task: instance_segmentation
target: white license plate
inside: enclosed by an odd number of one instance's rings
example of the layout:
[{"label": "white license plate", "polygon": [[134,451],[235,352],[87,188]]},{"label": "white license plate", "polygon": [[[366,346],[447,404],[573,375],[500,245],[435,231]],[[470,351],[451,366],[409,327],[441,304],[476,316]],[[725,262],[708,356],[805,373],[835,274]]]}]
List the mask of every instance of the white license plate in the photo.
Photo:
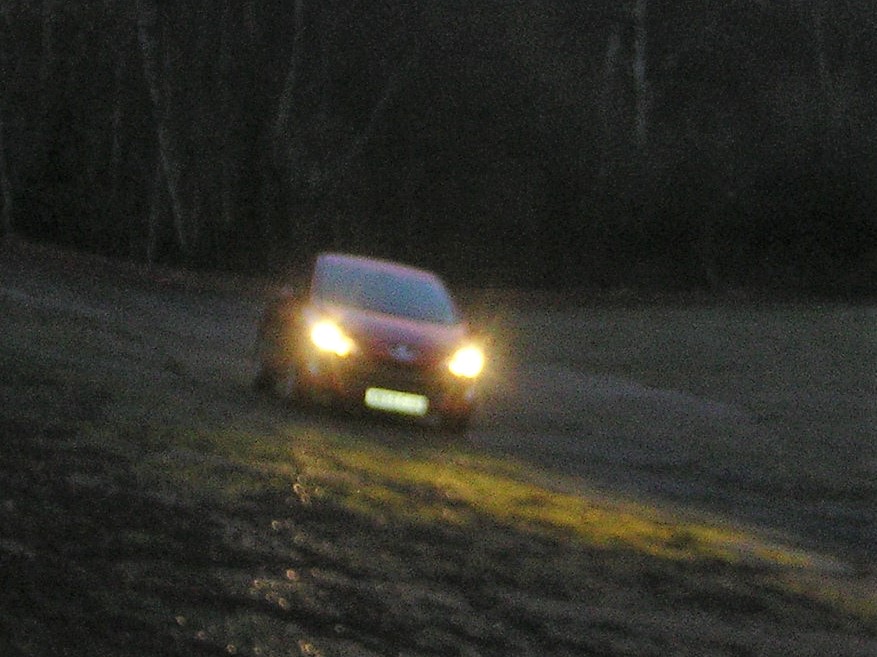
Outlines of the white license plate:
[{"label": "white license plate", "polygon": [[422,395],[380,388],[367,388],[364,400],[366,406],[373,409],[400,413],[418,416],[426,415],[428,408],[428,398]]}]

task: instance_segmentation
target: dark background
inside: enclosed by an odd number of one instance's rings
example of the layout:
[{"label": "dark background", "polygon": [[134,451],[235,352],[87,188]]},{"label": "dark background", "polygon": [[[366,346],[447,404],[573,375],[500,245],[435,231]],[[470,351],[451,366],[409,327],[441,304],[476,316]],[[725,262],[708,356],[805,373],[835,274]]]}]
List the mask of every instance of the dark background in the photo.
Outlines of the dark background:
[{"label": "dark background", "polygon": [[387,256],[438,268],[455,282],[544,288],[763,289],[831,294],[870,294],[877,287],[877,8],[871,0],[643,0],[419,1],[257,0],[0,0],[0,183],[3,232],[142,261],[251,272],[285,273],[319,249],[334,248]]}]

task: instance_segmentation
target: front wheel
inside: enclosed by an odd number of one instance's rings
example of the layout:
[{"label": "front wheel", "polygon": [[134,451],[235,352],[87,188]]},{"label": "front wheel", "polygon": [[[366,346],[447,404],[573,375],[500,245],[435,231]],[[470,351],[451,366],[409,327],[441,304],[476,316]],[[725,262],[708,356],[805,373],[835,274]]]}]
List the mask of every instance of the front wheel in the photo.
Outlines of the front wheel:
[{"label": "front wheel", "polygon": [[263,364],[261,364],[253,383],[255,390],[265,393],[274,391],[277,384],[277,372]]},{"label": "front wheel", "polygon": [[257,391],[267,393],[273,392],[276,386],[279,376],[276,359],[274,343],[265,335],[260,332],[255,348],[255,355],[258,365],[258,370],[254,382],[254,387]]},{"label": "front wheel", "polygon": [[274,385],[274,391],[279,397],[285,401],[293,403],[299,401],[301,397],[301,387],[297,369],[293,363],[288,363],[277,376]]},{"label": "front wheel", "polygon": [[254,387],[258,392],[271,393],[282,398],[291,398],[296,395],[298,386],[298,379],[295,366],[278,347],[277,341],[268,334],[262,333],[259,337],[256,347],[256,357],[258,361],[258,371],[254,380]]}]

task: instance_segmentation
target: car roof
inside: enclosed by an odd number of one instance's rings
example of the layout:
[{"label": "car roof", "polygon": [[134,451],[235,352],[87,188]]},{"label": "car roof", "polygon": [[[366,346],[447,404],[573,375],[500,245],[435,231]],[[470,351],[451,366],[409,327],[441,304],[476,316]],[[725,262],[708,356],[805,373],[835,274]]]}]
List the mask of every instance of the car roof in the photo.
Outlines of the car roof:
[{"label": "car roof", "polygon": [[425,278],[439,280],[439,276],[434,272],[421,268],[385,259],[351,254],[334,252],[328,252],[317,255],[317,261],[331,263],[346,264],[374,271],[386,271],[401,275],[419,278]]}]

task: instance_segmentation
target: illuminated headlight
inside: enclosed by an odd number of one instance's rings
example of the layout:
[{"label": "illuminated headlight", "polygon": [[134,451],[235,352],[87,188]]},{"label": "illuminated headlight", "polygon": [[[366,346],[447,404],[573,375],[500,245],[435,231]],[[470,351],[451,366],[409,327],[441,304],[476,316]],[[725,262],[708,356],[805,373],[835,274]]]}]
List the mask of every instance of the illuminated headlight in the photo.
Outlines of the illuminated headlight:
[{"label": "illuminated headlight", "polygon": [[331,321],[324,320],[316,323],[311,329],[310,337],[312,342],[320,351],[333,353],[340,357],[344,357],[348,355],[353,351],[354,343],[350,338],[345,335],[338,325]]},{"label": "illuminated headlight", "polygon": [[456,351],[449,361],[448,366],[450,372],[456,376],[464,378],[475,378],[480,374],[484,366],[485,360],[483,352],[478,347],[472,346],[465,346]]}]

